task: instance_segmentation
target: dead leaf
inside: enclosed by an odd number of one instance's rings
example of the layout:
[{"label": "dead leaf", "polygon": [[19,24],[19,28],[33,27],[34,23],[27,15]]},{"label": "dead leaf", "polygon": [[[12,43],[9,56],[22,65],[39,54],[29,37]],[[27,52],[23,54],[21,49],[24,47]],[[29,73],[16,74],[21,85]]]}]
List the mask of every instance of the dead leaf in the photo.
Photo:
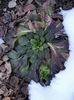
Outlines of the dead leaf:
[{"label": "dead leaf", "polygon": [[53,20],[54,19],[56,18],[57,19],[63,20],[63,16],[55,13],[52,15]]},{"label": "dead leaf", "polygon": [[0,59],[0,66],[3,62],[2,59],[1,61]]},{"label": "dead leaf", "polygon": [[50,47],[51,61],[51,73],[54,74],[60,71],[61,69],[62,71],[65,67],[64,66],[65,59],[58,51],[53,44],[48,43],[49,48]]},{"label": "dead leaf", "polygon": [[39,21],[34,21],[34,25],[36,30],[40,29],[39,28],[44,26],[44,23]]},{"label": "dead leaf", "polygon": [[1,46],[4,51],[8,46],[4,44],[1,44],[0,46]]},{"label": "dead leaf", "polygon": [[10,83],[15,89],[15,91],[19,90],[19,84],[18,86],[19,80],[19,78],[15,76],[12,76],[10,82]]},{"label": "dead leaf", "polygon": [[31,4],[27,6],[26,6],[24,10],[25,13],[29,11],[31,11],[35,9],[36,9],[35,5]]},{"label": "dead leaf", "polygon": [[11,100],[10,97],[6,97],[1,100]]},{"label": "dead leaf", "polygon": [[2,71],[1,73],[0,71],[0,79],[2,79],[3,75]]},{"label": "dead leaf", "polygon": [[36,31],[34,26],[30,20],[28,23],[27,23],[30,30],[35,33]]},{"label": "dead leaf", "polygon": [[11,73],[11,66],[10,62],[6,62],[5,65],[6,70],[7,68],[7,75],[10,75]]},{"label": "dead leaf", "polygon": [[9,59],[7,55],[4,55],[2,58],[2,60],[5,62],[9,60],[7,59]]},{"label": "dead leaf", "polygon": [[27,5],[32,3],[34,1],[32,0],[28,0],[26,4],[27,4]]},{"label": "dead leaf", "polygon": [[46,23],[47,21],[47,26],[51,26],[50,25],[52,22],[52,18],[47,14],[45,17]]},{"label": "dead leaf", "polygon": [[0,39],[4,34],[4,27],[2,26],[0,26]]},{"label": "dead leaf", "polygon": [[65,58],[63,59],[67,59],[69,56],[69,54],[67,53],[62,52],[61,55]]},{"label": "dead leaf", "polygon": [[16,17],[17,15],[20,16],[21,16],[28,12],[36,9],[35,5],[31,4],[29,5],[28,5],[23,8],[24,12],[18,13],[16,13]]},{"label": "dead leaf", "polygon": [[4,93],[4,92],[1,88],[0,91],[0,95]]},{"label": "dead leaf", "polygon": [[0,66],[0,71],[3,72],[7,71],[6,70],[5,66],[3,65]]}]

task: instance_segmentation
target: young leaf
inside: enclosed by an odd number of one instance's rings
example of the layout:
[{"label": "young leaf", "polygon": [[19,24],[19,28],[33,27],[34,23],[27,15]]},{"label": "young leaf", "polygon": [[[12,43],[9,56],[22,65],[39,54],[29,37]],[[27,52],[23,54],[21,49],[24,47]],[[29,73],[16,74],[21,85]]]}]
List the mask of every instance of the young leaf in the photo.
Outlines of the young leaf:
[{"label": "young leaf", "polygon": [[50,70],[46,65],[42,65],[40,68],[40,74],[42,79],[47,80],[47,76],[50,72]]},{"label": "young leaf", "polygon": [[50,17],[53,13],[53,11],[51,7],[49,6],[48,5],[45,9],[45,11]]}]

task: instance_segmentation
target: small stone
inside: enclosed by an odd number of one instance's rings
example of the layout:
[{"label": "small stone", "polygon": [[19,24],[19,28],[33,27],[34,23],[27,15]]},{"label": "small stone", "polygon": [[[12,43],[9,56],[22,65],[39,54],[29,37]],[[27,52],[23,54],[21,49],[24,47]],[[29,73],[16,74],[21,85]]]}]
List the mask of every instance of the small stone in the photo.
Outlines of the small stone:
[{"label": "small stone", "polygon": [[5,8],[2,10],[5,12],[8,10]]},{"label": "small stone", "polygon": [[1,37],[0,40],[0,44],[4,43],[3,39]]},{"label": "small stone", "polygon": [[8,6],[9,8],[13,8],[17,6],[15,5],[17,5],[15,1],[9,1]]}]

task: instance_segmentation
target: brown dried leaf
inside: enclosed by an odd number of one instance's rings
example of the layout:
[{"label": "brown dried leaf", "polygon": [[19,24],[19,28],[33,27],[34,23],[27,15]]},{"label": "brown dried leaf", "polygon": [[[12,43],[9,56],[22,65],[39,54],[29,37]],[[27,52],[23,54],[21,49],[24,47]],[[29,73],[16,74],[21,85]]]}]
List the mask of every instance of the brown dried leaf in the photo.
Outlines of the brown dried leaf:
[{"label": "brown dried leaf", "polygon": [[4,27],[2,26],[0,26],[0,36],[1,38],[4,34]]},{"label": "brown dried leaf", "polygon": [[64,69],[64,65],[65,59],[58,51],[55,47],[55,46],[49,43],[48,44],[49,48],[50,46],[51,58],[51,73],[54,74],[58,72],[59,72],[59,71]]},{"label": "brown dried leaf", "polygon": [[1,100],[11,100],[10,97],[6,97]]},{"label": "brown dried leaf", "polygon": [[11,73],[11,66],[10,62],[6,62],[5,65],[6,70],[7,68],[7,75],[9,76]]},{"label": "brown dried leaf", "polygon": [[3,74],[4,73],[0,72],[0,80],[2,80]]},{"label": "brown dried leaf", "polygon": [[32,3],[34,1],[32,0],[28,0],[26,4],[27,4],[27,5]]},{"label": "brown dried leaf", "polygon": [[5,72],[6,70],[5,66],[3,64],[1,67],[0,65],[0,70],[1,72]]},{"label": "brown dried leaf", "polygon": [[70,56],[69,55],[68,53],[61,52],[61,54],[65,60],[66,59]]},{"label": "brown dried leaf", "polygon": [[15,89],[15,91],[19,90],[19,84],[18,86],[19,80],[19,78],[15,76],[12,76],[10,82],[10,83]]},{"label": "brown dried leaf", "polygon": [[45,18],[47,23],[47,27],[48,25],[49,27],[52,22],[52,18],[48,15],[45,16]]},{"label": "brown dried leaf", "polygon": [[27,6],[26,6],[24,10],[25,13],[29,11],[31,11],[35,9],[36,9],[35,5],[31,4]]},{"label": "brown dried leaf", "polygon": [[0,91],[0,95],[4,93],[4,92],[1,88]]},{"label": "brown dried leaf", "polygon": [[30,30],[35,33],[36,31],[34,26],[30,20],[28,23],[27,23]]},{"label": "brown dried leaf", "polygon": [[0,66],[3,62],[2,59],[1,61],[0,59]]},{"label": "brown dried leaf", "polygon": [[44,23],[39,21],[34,21],[34,25],[36,30],[39,29],[39,28],[44,26]]},{"label": "brown dried leaf", "polygon": [[7,59],[9,59],[7,55],[4,55],[2,58],[2,60],[5,62],[9,60]]},{"label": "brown dried leaf", "polygon": [[4,51],[8,46],[4,44],[1,44],[0,46],[1,46]]}]

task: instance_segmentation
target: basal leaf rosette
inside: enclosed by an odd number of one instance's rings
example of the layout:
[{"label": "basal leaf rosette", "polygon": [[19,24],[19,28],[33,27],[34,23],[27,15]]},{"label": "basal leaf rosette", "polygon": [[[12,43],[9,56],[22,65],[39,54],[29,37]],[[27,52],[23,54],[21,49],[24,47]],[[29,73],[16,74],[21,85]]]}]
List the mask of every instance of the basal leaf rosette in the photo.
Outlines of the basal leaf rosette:
[{"label": "basal leaf rosette", "polygon": [[[68,41],[64,38],[67,36],[59,36],[59,38],[55,36],[54,31],[49,27],[45,30],[44,28],[40,28],[40,29],[35,32],[37,33],[32,32],[28,29],[27,28],[25,32],[25,30],[24,26],[22,29],[24,29],[24,30],[20,30],[20,35],[17,36],[17,39],[15,43],[14,49],[12,50],[8,53],[8,58],[9,56],[12,67],[14,73],[20,77],[25,78],[25,81],[30,82],[30,80],[35,80],[36,82],[38,81],[42,82],[46,82],[50,79],[48,77],[53,75],[51,75],[52,73],[52,69],[57,69],[56,66],[58,66],[58,64],[56,60],[54,59],[58,59],[59,54],[61,55],[63,60],[59,60],[60,64],[59,66],[61,66],[61,62],[64,63],[64,61],[67,59],[62,56],[61,52],[64,51],[64,47],[60,46],[58,46],[57,42],[62,43],[62,41]],[[55,68],[53,68],[53,67],[55,64]],[[22,34],[23,31],[23,36]],[[53,61],[53,65],[52,63]],[[54,44],[56,45],[53,45]]]},{"label": "basal leaf rosette", "polygon": [[12,72],[16,74],[18,76],[25,79],[26,82],[30,82],[32,80],[37,81],[35,82],[47,83],[45,84],[49,83],[50,79],[54,76],[55,73],[59,72],[59,71],[64,69],[64,63],[65,61],[68,57],[69,50],[68,49],[68,37],[64,34],[63,33],[63,26],[59,18],[60,18],[58,14],[56,18],[53,17],[54,11],[48,6],[46,6],[43,11],[45,13],[43,14],[39,12],[38,15],[36,11],[35,11],[36,13],[31,12],[31,14],[26,21],[23,22],[24,25],[22,27],[21,22],[18,26],[17,30],[17,34],[15,34],[12,38],[12,40],[15,39],[13,48],[12,50],[8,52],[8,56],[10,59],[10,60],[12,67]]}]

